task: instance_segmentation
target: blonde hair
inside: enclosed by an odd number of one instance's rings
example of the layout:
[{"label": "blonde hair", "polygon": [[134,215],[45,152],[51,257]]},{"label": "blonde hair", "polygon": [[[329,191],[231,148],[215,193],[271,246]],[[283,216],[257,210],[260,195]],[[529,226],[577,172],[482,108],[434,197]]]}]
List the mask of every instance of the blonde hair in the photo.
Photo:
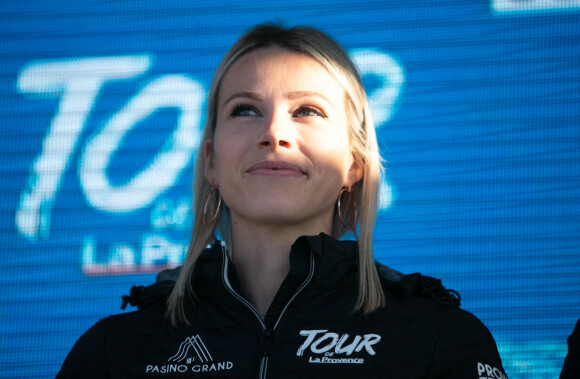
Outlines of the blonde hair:
[{"label": "blonde hair", "polygon": [[[199,255],[208,245],[216,240],[216,228],[224,238],[229,236],[229,210],[225,204],[221,205],[219,222],[208,225],[204,223],[204,207],[210,217],[217,208],[217,200],[212,194],[213,186],[204,176],[206,162],[203,146],[204,142],[212,139],[216,128],[217,102],[221,82],[229,68],[242,56],[256,50],[274,46],[310,56],[320,62],[344,87],[349,130],[348,128],[350,145],[355,162],[359,164],[363,172],[362,179],[351,185],[350,194],[347,199],[341,199],[341,214],[343,219],[350,220],[357,218],[359,254],[358,298],[355,309],[367,314],[385,305],[384,294],[381,287],[372,252],[372,240],[377,211],[379,187],[381,172],[381,163],[375,131],[365,90],[357,70],[346,52],[339,44],[326,34],[316,29],[308,27],[296,27],[288,29],[275,25],[260,25],[245,33],[226,54],[217,69],[208,92],[207,118],[195,166],[193,191],[194,197],[194,217],[191,238],[186,257],[175,286],[168,300],[168,314],[172,324],[177,325],[188,322],[184,306],[186,299],[194,296],[191,281],[195,263]],[[336,209],[332,225],[332,236],[339,239],[348,230],[340,219]],[[208,198],[216,202],[206,204]],[[353,231],[357,236],[355,224]]]}]

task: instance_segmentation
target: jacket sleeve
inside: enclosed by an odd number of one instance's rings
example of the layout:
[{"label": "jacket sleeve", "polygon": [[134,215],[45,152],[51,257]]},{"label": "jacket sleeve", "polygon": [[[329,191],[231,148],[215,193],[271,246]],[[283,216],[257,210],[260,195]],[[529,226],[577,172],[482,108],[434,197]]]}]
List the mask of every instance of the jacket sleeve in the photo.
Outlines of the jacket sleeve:
[{"label": "jacket sleeve", "polygon": [[448,311],[436,344],[429,378],[463,378],[486,379],[507,379],[493,336],[480,320],[471,314],[459,308],[455,308]]},{"label": "jacket sleeve", "polygon": [[71,350],[65,360],[60,371],[57,375],[56,379],[68,379],[77,378],[81,379],[103,378],[107,378],[107,371],[105,353],[106,323],[106,318],[98,322],[80,337]]}]

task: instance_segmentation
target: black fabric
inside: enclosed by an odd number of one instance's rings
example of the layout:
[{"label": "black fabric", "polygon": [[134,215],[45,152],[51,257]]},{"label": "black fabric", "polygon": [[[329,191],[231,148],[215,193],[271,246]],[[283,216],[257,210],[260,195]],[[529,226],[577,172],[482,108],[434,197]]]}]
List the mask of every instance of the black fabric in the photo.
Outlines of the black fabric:
[{"label": "black fabric", "polygon": [[230,263],[224,247],[219,242],[203,252],[196,263],[192,283],[197,300],[187,308],[190,326],[175,328],[166,321],[164,304],[171,288],[171,281],[163,280],[149,287],[135,287],[124,301],[137,306],[138,311],[112,316],[100,321],[79,339],[65,361],[57,378],[138,378],[143,377],[186,378],[190,377],[279,378],[501,378],[505,376],[493,337],[476,317],[459,308],[459,296],[445,289],[438,280],[416,274],[405,276],[382,265],[377,265],[388,306],[369,315],[354,311],[357,295],[358,256],[357,243],[350,241],[338,241],[326,235],[300,237],[292,247],[290,255],[290,269],[263,321],[240,295],[235,269]]},{"label": "black fabric", "polygon": [[580,319],[579,319],[572,333],[568,338],[568,353],[565,359],[564,363],[563,368],[560,375],[560,379],[576,379],[580,378]]}]

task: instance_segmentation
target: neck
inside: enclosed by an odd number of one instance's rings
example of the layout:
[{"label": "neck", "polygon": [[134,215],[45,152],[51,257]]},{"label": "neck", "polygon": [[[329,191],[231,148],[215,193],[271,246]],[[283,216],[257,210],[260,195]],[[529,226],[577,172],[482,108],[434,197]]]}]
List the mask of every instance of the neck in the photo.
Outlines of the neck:
[{"label": "neck", "polygon": [[232,244],[231,248],[232,260],[238,274],[243,295],[257,310],[261,314],[265,315],[268,309],[290,268],[289,255],[292,245],[300,235],[311,234],[317,234],[321,232],[331,232],[325,228],[308,228],[286,227],[267,225],[254,225],[238,222],[232,218]]}]

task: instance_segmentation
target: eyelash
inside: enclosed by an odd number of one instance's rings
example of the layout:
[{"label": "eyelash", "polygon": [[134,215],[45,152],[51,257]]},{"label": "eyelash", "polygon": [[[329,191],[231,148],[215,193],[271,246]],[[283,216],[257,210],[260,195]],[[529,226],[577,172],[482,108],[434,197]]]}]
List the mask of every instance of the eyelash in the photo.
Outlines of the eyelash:
[{"label": "eyelash", "polygon": [[[232,117],[241,117],[241,113],[244,111],[252,111],[259,115],[261,114],[255,107],[245,104],[239,104],[235,106],[230,115]],[[300,112],[306,111],[314,113],[317,117],[326,118],[328,117],[324,112],[317,108],[312,106],[301,106],[293,112],[293,116],[298,116]]]},{"label": "eyelash", "polygon": [[259,112],[253,107],[249,105],[245,104],[239,104],[235,106],[230,115],[232,117],[240,117],[241,112],[246,111],[252,111],[256,113],[257,114],[259,114]]},{"label": "eyelash", "polygon": [[311,106],[302,106],[298,108],[293,114],[294,115],[303,111],[308,111],[313,113],[320,117],[325,118],[329,117],[323,112],[319,109],[315,107]]}]

